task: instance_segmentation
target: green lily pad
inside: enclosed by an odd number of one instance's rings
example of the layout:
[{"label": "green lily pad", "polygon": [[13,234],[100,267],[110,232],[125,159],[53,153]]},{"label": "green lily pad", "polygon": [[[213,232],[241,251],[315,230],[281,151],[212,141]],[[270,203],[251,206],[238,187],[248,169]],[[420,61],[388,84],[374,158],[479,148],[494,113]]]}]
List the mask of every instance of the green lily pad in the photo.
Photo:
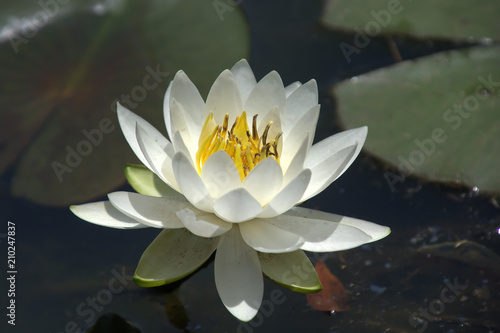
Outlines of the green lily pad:
[{"label": "green lily pad", "polygon": [[431,180],[456,183],[490,192],[500,192],[500,174],[497,169],[500,164],[500,142],[497,137],[500,132],[500,116],[498,112],[500,105],[500,46],[488,47],[478,47],[439,53],[416,60],[404,62],[344,81],[333,88],[341,119],[346,128],[368,125],[369,131],[364,148],[370,153],[398,168],[397,172],[385,172],[387,183],[394,190],[408,175],[417,175]]},{"label": "green lily pad", "polygon": [[[484,39],[500,40],[500,21],[497,14],[500,10],[500,3],[488,0],[470,1],[462,1],[444,0],[440,1],[426,0],[415,1],[383,0],[327,0],[321,20],[328,27],[356,32],[360,36],[364,35],[369,39],[381,33],[388,34],[407,34],[419,38],[445,38],[470,41]],[[365,39],[361,36],[359,43],[363,44]]]},{"label": "green lily pad", "polygon": [[135,273],[133,279],[136,284],[145,287],[154,287],[174,282],[192,273],[202,265],[210,257],[217,247],[219,238],[205,238],[196,236],[183,227],[182,229],[164,229],[147,248],[143,254],[139,262]]},{"label": "green lily pad", "polygon": [[[15,165],[12,194],[41,204],[62,206],[87,201],[105,194],[124,183],[123,166],[138,161],[120,132],[114,104],[117,100],[165,132],[162,113],[163,97],[168,84],[178,70],[183,69],[205,95],[220,72],[248,54],[249,41],[247,27],[240,9],[236,6],[221,19],[213,4],[202,0],[126,2],[117,7],[97,9],[84,1],[74,0],[71,5],[63,6],[32,34],[27,35],[20,29],[0,44],[0,92],[0,106],[3,110],[0,114],[0,173]],[[40,6],[27,5],[21,9],[9,5],[8,10],[19,10],[20,15],[30,19],[40,12]]]},{"label": "green lily pad", "polygon": [[142,165],[127,165],[125,168],[125,174],[127,179],[129,183],[134,189],[136,191],[141,194],[158,197],[165,196],[174,196],[179,194],[166,184],[157,176],[146,167]]},{"label": "green lily pad", "polygon": [[264,253],[258,252],[262,270],[264,275],[277,284],[291,290],[303,293],[315,293],[323,289],[319,279],[319,278],[314,267],[311,263],[309,259],[302,250],[296,250],[296,251],[285,253]]}]

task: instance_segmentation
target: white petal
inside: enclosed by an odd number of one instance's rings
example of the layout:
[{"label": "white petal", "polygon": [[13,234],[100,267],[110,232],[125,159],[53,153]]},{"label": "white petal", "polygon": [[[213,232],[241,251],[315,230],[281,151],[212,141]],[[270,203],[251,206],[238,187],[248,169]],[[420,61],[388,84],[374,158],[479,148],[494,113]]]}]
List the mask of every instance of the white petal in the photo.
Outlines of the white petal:
[{"label": "white petal", "polygon": [[268,218],[276,216],[281,214],[285,212],[294,206],[302,196],[309,183],[311,175],[311,171],[308,169],[304,169],[299,175],[280,191],[280,193],[273,198],[269,204],[265,206],[261,214],[257,217],[262,218]]},{"label": "white petal", "polygon": [[[201,131],[201,128],[203,124],[203,116],[205,104],[197,88],[184,72],[180,69],[176,74],[172,82],[170,97],[170,102],[176,100],[182,107],[184,115],[185,116],[189,126],[191,124],[188,120],[192,122],[192,135],[198,137]],[[175,110],[171,108],[171,112],[175,112]]]},{"label": "white petal", "polygon": [[282,128],[280,110],[278,107],[272,107],[268,112],[263,114],[263,116],[258,118],[258,133],[262,134],[268,124],[272,121],[272,124],[269,130],[267,138],[267,142],[274,140],[279,133],[282,133]]},{"label": "white petal", "polygon": [[228,70],[226,70],[221,73],[212,86],[208,95],[205,107],[205,110],[203,119],[207,118],[210,112],[213,112],[215,122],[218,124],[223,124],[224,119],[226,112],[229,116],[229,124],[233,124],[237,115],[241,114],[243,110],[243,105],[239,89],[233,74]]},{"label": "white petal", "polygon": [[218,198],[230,191],[241,186],[241,182],[239,174],[233,161],[229,155],[224,151],[220,150],[210,156],[202,167],[201,173],[201,177],[206,187],[214,199]]},{"label": "white petal", "polygon": [[304,138],[308,135],[309,139],[308,147],[311,147],[313,140],[319,115],[320,106],[316,105],[303,115],[291,129],[284,133],[283,150],[280,162],[284,169],[286,170],[291,161],[297,152]]},{"label": "white petal", "polygon": [[176,182],[172,167],[172,160],[154,139],[137,123],[136,130],[137,141],[141,150],[149,165],[151,170],[163,181],[172,188],[179,192],[181,192]]},{"label": "white petal", "polygon": [[360,229],[341,223],[343,217],[341,215],[337,221],[329,221],[318,219],[307,218],[296,216],[292,216],[288,213],[269,219],[269,223],[277,227],[304,237],[305,242],[301,247],[302,250],[317,252],[325,252],[347,250],[362,245],[371,241],[371,237]]},{"label": "white petal", "polygon": [[170,142],[154,127],[142,118],[117,103],[117,113],[120,126],[125,137],[131,148],[142,163],[149,168],[151,168],[140,147],[137,141],[136,132],[136,124],[138,124],[146,130],[149,134],[167,153],[172,151]]},{"label": "white petal", "polygon": [[228,310],[238,319],[244,321],[250,321],[257,313],[262,301],[264,287],[262,274],[258,257],[256,251],[249,247],[243,240],[236,225],[232,230],[221,236],[220,240],[216,253],[214,268],[216,288],[222,301]]},{"label": "white petal", "polygon": [[170,108],[170,96],[172,84],[172,80],[170,82],[165,93],[163,101],[163,110],[164,120],[168,135],[170,139],[171,141],[173,137],[173,133],[171,130]]},{"label": "white petal", "polygon": [[339,222],[346,225],[354,227],[358,229],[371,236],[371,242],[377,241],[385,237],[390,234],[391,230],[389,227],[384,226],[376,224],[375,223],[340,215],[330,213],[316,210],[299,207],[294,207],[285,214],[290,215],[305,217],[314,219],[318,219],[330,221]]},{"label": "white petal", "polygon": [[306,158],[309,147],[309,136],[305,136],[297,151],[295,155],[288,166],[288,167],[284,172],[283,185],[285,186],[291,181],[296,178],[299,173],[304,169],[304,162]]},{"label": "white petal", "polygon": [[181,220],[185,227],[194,234],[198,236],[208,238],[220,236],[231,229],[232,224],[224,221],[220,219],[216,216],[212,214],[200,214],[197,216],[195,212],[199,210],[187,208],[176,212],[177,217]]},{"label": "white petal", "polygon": [[304,163],[304,167],[312,170],[313,176],[309,187],[301,200],[304,201],[320,192],[345,172],[359,154],[366,138],[367,132],[367,126],[358,128],[338,133],[325,139],[311,147]]},{"label": "white petal", "polygon": [[125,215],[119,211],[108,201],[97,202],[70,206],[71,211],[80,218],[88,222],[102,226],[120,229],[130,229],[145,228],[147,226]]},{"label": "white petal", "polygon": [[318,91],[316,81],[313,79],[301,86],[297,89],[287,98],[286,105],[283,111],[282,127],[286,130],[291,129],[302,116],[310,109],[318,104]]},{"label": "white petal", "polygon": [[175,155],[172,163],[175,177],[180,189],[188,201],[197,208],[203,211],[212,212],[213,200],[198,173],[189,158],[181,152],[179,152]]},{"label": "white petal", "polygon": [[194,159],[192,159],[191,154],[191,153],[187,147],[180,132],[176,132],[173,136],[173,146],[174,148],[176,153],[181,152],[186,156],[191,158],[190,160],[192,165],[194,166]]},{"label": "white petal", "polygon": [[184,226],[175,213],[178,211],[191,206],[188,202],[184,201],[174,200],[167,197],[154,197],[128,192],[115,192],[108,194],[109,200],[114,207],[124,214],[150,227],[171,229],[180,228],[184,227]]},{"label": "white petal", "polygon": [[198,131],[193,124],[193,121],[188,117],[190,116],[185,116],[186,112],[184,110],[183,106],[174,99],[172,99],[170,104],[171,114],[171,129],[174,133],[174,137],[178,131],[182,137],[183,141],[188,149],[191,157],[194,161],[197,147],[198,137],[193,134],[196,131]]},{"label": "white petal", "polygon": [[245,109],[249,115],[259,114],[261,117],[275,106],[281,109],[285,106],[286,100],[285,92],[281,78],[277,72],[272,71],[259,81],[250,94],[245,104]]},{"label": "white petal", "polygon": [[273,158],[267,158],[258,163],[246,177],[241,186],[248,191],[262,206],[266,205],[279,191],[281,189],[283,181],[283,176],[281,168],[278,162]]},{"label": "white petal", "polygon": [[288,98],[295,90],[299,88],[302,84],[300,81],[296,81],[287,86],[285,88],[286,97]]},{"label": "white petal", "polygon": [[241,223],[239,225],[242,236],[246,243],[254,249],[260,252],[271,253],[278,253],[289,252],[297,250],[304,244],[304,239],[298,235],[279,228],[271,224],[265,219],[254,219],[254,220]]},{"label": "white petal", "polygon": [[215,214],[224,220],[229,222],[238,223],[252,219],[262,212],[262,207],[257,200],[250,195],[244,188],[239,188],[225,194],[225,195],[217,200],[213,206],[213,210]]},{"label": "white petal", "polygon": [[311,168],[312,174],[311,180],[308,187],[300,201],[302,202],[314,196],[322,191],[332,183],[344,169],[345,165],[350,161],[356,150],[357,145],[352,145],[337,152],[322,162],[322,163]]},{"label": "white petal", "polygon": [[257,83],[254,75],[247,61],[248,60],[243,59],[238,62],[231,68],[231,72],[232,72],[238,85],[243,103],[247,100],[250,93],[253,89]]}]

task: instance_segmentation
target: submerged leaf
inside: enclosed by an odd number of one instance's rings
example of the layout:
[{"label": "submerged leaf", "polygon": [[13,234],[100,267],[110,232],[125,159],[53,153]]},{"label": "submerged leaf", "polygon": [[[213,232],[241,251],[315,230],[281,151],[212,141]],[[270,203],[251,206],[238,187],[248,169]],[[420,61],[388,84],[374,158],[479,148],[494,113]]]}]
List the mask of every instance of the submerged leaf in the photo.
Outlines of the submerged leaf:
[{"label": "submerged leaf", "polygon": [[341,281],[334,275],[330,271],[324,262],[319,259],[316,263],[315,267],[322,285],[323,285],[323,290],[317,293],[306,295],[309,305],[314,309],[319,311],[338,312],[346,311],[350,308],[348,295]]}]

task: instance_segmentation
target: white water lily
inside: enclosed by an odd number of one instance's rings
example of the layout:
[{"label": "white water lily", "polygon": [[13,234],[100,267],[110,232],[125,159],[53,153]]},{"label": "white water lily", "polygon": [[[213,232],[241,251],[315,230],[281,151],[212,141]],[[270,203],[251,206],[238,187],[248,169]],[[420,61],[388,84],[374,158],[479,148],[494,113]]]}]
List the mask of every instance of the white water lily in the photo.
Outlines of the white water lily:
[{"label": "white water lily", "polygon": [[367,128],[363,127],[341,132],[312,145],[319,112],[317,85],[314,79],[304,84],[296,82],[285,88],[278,73],[273,71],[257,82],[246,60],[241,60],[230,70],[223,71],[213,85],[205,102],[195,86],[182,70],[177,73],[167,89],[164,102],[164,118],[170,141],[146,121],[118,104],[118,118],[124,135],[134,152],[145,166],[179,195],[155,197],[153,191],[141,188],[141,181],[133,180],[136,169],[132,168],[127,177],[140,193],[116,192],[108,194],[109,201],[72,206],[72,211],[79,217],[92,223],[115,228],[131,228],[152,227],[164,229],[143,254],[135,275],[136,283],[152,287],[178,280],[200,267],[215,252],[215,281],[218,292],[226,308],[240,320],[248,321],[256,315],[263,297],[263,272],[275,282],[303,292],[315,292],[320,288],[315,272],[312,278],[295,277],[292,284],[288,276],[292,273],[284,264],[308,259],[301,250],[320,252],[345,250],[383,238],[391,232],[389,228],[357,219],[300,208],[295,206],[324,190],[348,168],[360,152],[367,134]]}]

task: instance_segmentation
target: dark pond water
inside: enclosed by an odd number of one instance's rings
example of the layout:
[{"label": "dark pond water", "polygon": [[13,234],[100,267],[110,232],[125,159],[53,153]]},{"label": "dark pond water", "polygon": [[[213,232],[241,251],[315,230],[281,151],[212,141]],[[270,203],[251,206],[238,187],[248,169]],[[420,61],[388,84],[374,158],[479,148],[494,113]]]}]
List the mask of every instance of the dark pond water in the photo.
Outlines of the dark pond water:
[{"label": "dark pond water", "polygon": [[[303,206],[368,220],[392,227],[392,234],[384,240],[352,250],[329,254],[323,258],[330,269],[343,283],[351,297],[350,310],[332,315],[311,309],[304,295],[281,288],[266,280],[264,299],[266,305],[252,322],[245,324],[239,322],[226,311],[216,292],[212,261],[188,278],[172,286],[148,289],[136,286],[130,278],[143,251],[157,234],[158,230],[146,229],[125,231],[102,228],[79,220],[66,208],[45,207],[11,197],[9,193],[12,171],[7,172],[0,180],[1,227],[0,231],[2,298],[1,332],[84,332],[99,318],[118,327],[120,319],[110,314],[117,314],[145,333],[172,332],[500,332],[500,264],[498,260],[500,253],[500,211],[497,197],[464,189],[424,182],[411,178],[397,185],[393,192],[384,178],[384,172],[391,169],[364,152],[339,180]],[[314,77],[319,83],[322,111],[316,141],[341,129],[335,110],[335,101],[327,94],[330,86],[343,79],[395,63],[384,38],[376,38],[348,65],[338,47],[340,41],[352,42],[353,35],[329,32],[317,24],[322,1],[277,1],[253,0],[240,3],[250,24],[251,44],[251,64],[258,79],[275,68],[286,84],[298,80],[304,82]],[[7,222],[14,221],[16,228],[16,326],[7,325],[6,315]],[[429,43],[396,38],[402,57],[407,59],[455,47],[452,43]],[[130,328],[119,328],[116,332],[135,332]],[[112,332],[105,328],[93,332]],[[468,240],[457,248],[455,243]]]}]

